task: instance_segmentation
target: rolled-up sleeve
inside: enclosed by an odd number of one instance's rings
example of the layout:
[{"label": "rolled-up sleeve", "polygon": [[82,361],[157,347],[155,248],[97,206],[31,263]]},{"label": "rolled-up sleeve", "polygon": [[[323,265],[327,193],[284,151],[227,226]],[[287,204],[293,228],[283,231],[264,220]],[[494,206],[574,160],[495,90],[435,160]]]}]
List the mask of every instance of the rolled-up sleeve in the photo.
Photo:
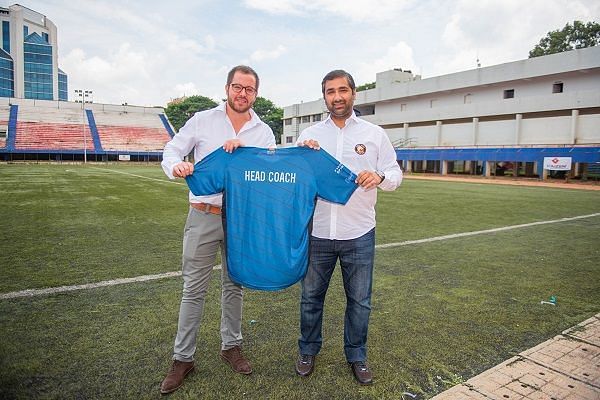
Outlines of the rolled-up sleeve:
[{"label": "rolled-up sleeve", "polygon": [[187,121],[186,123],[179,131],[165,146],[163,153],[163,159],[161,163],[162,168],[166,175],[171,179],[176,179],[173,175],[173,167],[178,163],[183,161],[184,157],[191,152],[195,145],[195,136],[197,120],[196,115]]},{"label": "rolled-up sleeve", "polygon": [[384,130],[381,137],[377,169],[385,174],[385,179],[377,186],[386,191],[393,191],[401,184],[403,176],[402,171],[398,165],[396,152]]}]

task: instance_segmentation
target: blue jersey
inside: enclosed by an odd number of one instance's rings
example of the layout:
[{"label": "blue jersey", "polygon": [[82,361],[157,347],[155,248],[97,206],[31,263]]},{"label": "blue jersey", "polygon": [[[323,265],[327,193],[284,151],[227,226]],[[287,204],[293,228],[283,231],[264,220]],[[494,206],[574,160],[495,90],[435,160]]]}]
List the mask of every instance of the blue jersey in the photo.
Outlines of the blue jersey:
[{"label": "blue jersey", "polygon": [[305,275],[308,265],[309,225],[311,221],[317,197],[332,202],[345,204],[357,187],[355,174],[325,151],[299,147],[272,150],[250,147],[240,147],[230,154],[221,149],[216,150],[195,165],[193,174],[185,178],[193,195],[206,195],[223,192],[223,209],[228,273],[232,280],[246,287],[263,290],[279,290],[298,282]]}]

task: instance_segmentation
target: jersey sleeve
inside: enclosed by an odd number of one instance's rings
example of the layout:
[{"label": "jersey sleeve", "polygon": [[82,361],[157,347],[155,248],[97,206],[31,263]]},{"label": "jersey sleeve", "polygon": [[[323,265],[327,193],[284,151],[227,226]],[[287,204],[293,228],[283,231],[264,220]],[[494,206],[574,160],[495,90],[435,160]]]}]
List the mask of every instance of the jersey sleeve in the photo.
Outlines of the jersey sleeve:
[{"label": "jersey sleeve", "polygon": [[185,178],[189,188],[192,193],[197,196],[208,195],[219,193],[224,191],[226,167],[232,155],[220,148],[211,153],[203,159],[195,164],[193,173]]},{"label": "jersey sleeve", "polygon": [[313,170],[317,185],[317,195],[321,198],[328,201],[341,204],[345,204],[358,186],[355,181],[357,177],[352,171],[321,148],[320,150],[307,149],[301,148],[308,152],[310,160],[309,162]]}]

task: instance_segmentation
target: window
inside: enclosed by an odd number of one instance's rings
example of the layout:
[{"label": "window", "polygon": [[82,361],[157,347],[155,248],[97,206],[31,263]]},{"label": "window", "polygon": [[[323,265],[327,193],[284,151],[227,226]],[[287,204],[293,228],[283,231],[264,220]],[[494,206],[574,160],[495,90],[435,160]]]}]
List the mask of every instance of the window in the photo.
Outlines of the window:
[{"label": "window", "polygon": [[504,90],[503,98],[506,99],[514,98],[515,91],[513,90],[515,89],[506,89],[508,90]]},{"label": "window", "polygon": [[313,122],[318,122],[322,120],[322,115],[320,114],[314,114],[312,118]]},{"label": "window", "polygon": [[438,101],[437,99],[433,99],[431,100],[430,101],[430,108],[433,108],[437,106]]},{"label": "window", "polygon": [[563,93],[563,83],[561,82],[556,82],[558,83],[554,83],[553,86],[552,93]]},{"label": "window", "polygon": [[293,137],[291,136],[287,136],[286,139],[286,144],[292,144],[293,142]]},{"label": "window", "polygon": [[[25,42],[24,47],[23,59],[24,61],[24,97],[30,99],[53,100],[53,80],[52,75],[53,71],[52,64],[52,47],[50,46],[29,42]],[[36,33],[32,33],[32,41],[39,37]]]},{"label": "window", "polygon": [[49,43],[49,36],[48,34],[43,32],[42,35],[42,37],[46,43]]},{"label": "window", "polygon": [[284,125],[286,125],[287,126],[292,124],[292,118],[286,118],[288,119],[284,119]]},{"label": "window", "polygon": [[374,115],[375,113],[375,105],[363,105],[359,106],[355,106],[354,110],[356,115],[359,116]]},{"label": "window", "polygon": [[6,52],[10,54],[10,25],[9,21],[2,21],[2,31],[3,45],[2,43],[3,48]]},{"label": "window", "polygon": [[464,97],[464,104],[470,104],[472,101],[472,95],[470,94],[466,94]]},{"label": "window", "polygon": [[301,122],[304,123],[310,123],[310,116],[308,115],[306,116],[302,116],[301,118]]},{"label": "window", "polygon": [[400,104],[400,111],[406,111],[407,107],[407,104]]},{"label": "window", "polygon": [[7,136],[7,128],[5,125],[4,127],[0,127],[0,138],[6,138]]}]

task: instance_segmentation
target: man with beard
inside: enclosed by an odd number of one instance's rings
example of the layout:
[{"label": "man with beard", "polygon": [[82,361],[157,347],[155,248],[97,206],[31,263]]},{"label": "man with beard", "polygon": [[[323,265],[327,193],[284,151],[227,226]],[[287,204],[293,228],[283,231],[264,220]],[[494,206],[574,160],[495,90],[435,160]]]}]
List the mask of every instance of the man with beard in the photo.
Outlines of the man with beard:
[{"label": "man with beard", "polygon": [[327,119],[304,130],[298,139],[297,144],[315,149],[323,148],[357,175],[356,183],[360,186],[344,206],[318,200],[314,213],[310,247],[310,259],[307,273],[302,282],[301,313],[301,334],[299,340],[299,357],[296,364],[296,372],[302,376],[309,376],[314,370],[315,358],[322,346],[322,320],[325,296],[337,261],[339,258],[346,297],[346,306],[344,324],[344,350],[346,359],[357,381],[364,385],[372,383],[372,373],[367,363],[367,335],[371,304],[371,297],[375,242],[375,207],[377,196],[377,187],[390,191],[395,190],[401,182],[402,174],[396,159],[396,153],[387,135],[383,129],[357,117],[352,109],[356,95],[354,79],[344,70],[334,70],[326,75],[322,82],[322,91],[326,105],[330,113]]},{"label": "man with beard", "polygon": [[[173,392],[181,386],[187,374],[194,369],[194,355],[196,348],[196,340],[203,312],[206,291],[219,248],[221,249],[221,277],[222,291],[221,302],[222,310],[220,331],[222,340],[220,356],[238,373],[247,374],[252,372],[251,365],[241,352],[242,287],[231,281],[228,274],[223,245],[224,236],[221,216],[222,194],[206,196],[194,196],[190,191],[189,196],[190,207],[184,230],[182,263],[183,291],[180,307],[177,334],[175,340],[172,367],[163,381],[160,390],[164,394]],[[164,148],[162,167],[168,178],[184,178],[194,172],[194,164],[183,159],[193,150],[195,162],[199,161],[219,147],[232,153],[238,146],[275,147],[275,139],[270,127],[259,119],[251,108],[256,99],[259,85],[258,75],[252,68],[245,66],[236,66],[229,72],[225,89],[227,101],[212,109],[195,113]]]}]

